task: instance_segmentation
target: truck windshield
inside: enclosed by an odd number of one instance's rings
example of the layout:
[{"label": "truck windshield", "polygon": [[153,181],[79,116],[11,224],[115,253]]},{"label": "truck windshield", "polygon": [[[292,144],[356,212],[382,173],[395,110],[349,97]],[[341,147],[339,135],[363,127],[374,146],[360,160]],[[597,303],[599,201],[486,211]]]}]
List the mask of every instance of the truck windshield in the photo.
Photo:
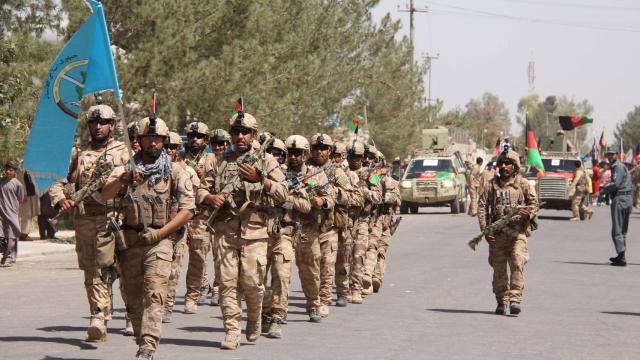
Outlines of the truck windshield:
[{"label": "truck windshield", "polygon": [[427,172],[433,171],[438,172],[453,172],[451,160],[447,159],[417,159],[410,162],[407,172],[406,179],[410,179],[419,178],[422,173]]},{"label": "truck windshield", "polygon": [[[575,170],[575,160],[555,159],[542,159],[543,164],[545,172],[564,172],[573,173]],[[527,175],[535,176],[539,172],[534,167],[530,167]]]}]

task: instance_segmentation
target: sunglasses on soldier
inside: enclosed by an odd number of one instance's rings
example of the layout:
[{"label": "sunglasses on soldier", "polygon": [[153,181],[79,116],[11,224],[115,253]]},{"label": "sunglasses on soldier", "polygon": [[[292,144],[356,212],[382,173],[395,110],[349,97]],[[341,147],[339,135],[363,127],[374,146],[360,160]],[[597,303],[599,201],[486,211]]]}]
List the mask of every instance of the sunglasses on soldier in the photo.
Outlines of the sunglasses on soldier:
[{"label": "sunglasses on soldier", "polygon": [[189,138],[202,139],[207,138],[207,135],[206,135],[199,133],[190,133],[187,135]]},{"label": "sunglasses on soldier", "polygon": [[275,157],[284,157],[285,155],[284,151],[274,148],[272,148],[267,150],[268,153]]},{"label": "sunglasses on soldier", "polygon": [[305,150],[299,149],[291,148],[289,149],[288,150],[288,154],[291,156],[298,157],[303,155],[304,151]]},{"label": "sunglasses on soldier", "polygon": [[166,146],[168,149],[173,150],[177,150],[180,146],[181,145],[174,144],[170,144]]},{"label": "sunglasses on soldier", "polygon": [[247,128],[241,127],[235,127],[231,129],[230,130],[230,134],[233,135],[239,135],[237,134],[247,135],[251,133],[252,131],[252,130]]},{"label": "sunglasses on soldier", "polygon": [[319,144],[315,144],[317,145],[312,145],[311,148],[312,151],[323,151],[327,150],[331,148],[329,145]]},{"label": "sunglasses on soldier", "polygon": [[101,126],[109,125],[115,120],[111,119],[104,119],[99,117],[95,117],[93,118],[89,118],[88,120],[88,124],[96,123],[97,124]]}]

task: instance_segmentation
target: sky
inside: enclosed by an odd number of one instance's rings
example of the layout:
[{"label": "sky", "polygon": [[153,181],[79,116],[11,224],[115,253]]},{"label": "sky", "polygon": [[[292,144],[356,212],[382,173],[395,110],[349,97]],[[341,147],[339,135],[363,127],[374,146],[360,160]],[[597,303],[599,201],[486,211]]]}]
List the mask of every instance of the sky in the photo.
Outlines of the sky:
[{"label": "sky", "polygon": [[[421,9],[428,8],[429,13],[414,13],[415,35],[415,59],[420,60],[424,54],[439,55],[439,59],[433,61],[431,97],[444,100],[445,110],[464,105],[472,98],[480,98],[485,91],[498,95],[508,108],[513,125],[512,130],[516,129],[515,118],[518,99],[528,94],[527,68],[530,61],[535,61],[535,90],[543,100],[548,95],[566,96],[578,102],[585,98],[594,106],[592,132],[597,137],[604,128],[606,138],[611,139],[617,123],[625,119],[628,112],[640,103],[640,3],[635,0],[440,0],[436,1],[414,0],[414,6]],[[403,25],[400,36],[409,35],[409,13],[398,11],[398,7],[407,8],[410,0],[382,0],[372,13],[377,22],[388,12],[392,18],[401,20]]]}]

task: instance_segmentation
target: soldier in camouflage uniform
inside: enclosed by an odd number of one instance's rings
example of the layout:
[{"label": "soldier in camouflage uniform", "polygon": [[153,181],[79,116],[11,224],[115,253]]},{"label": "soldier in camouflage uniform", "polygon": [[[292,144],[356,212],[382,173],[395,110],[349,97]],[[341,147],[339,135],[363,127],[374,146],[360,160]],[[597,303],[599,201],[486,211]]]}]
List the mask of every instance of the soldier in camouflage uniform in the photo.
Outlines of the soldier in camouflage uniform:
[{"label": "soldier in camouflage uniform", "polygon": [[399,208],[401,201],[399,186],[399,182],[392,178],[389,170],[385,165],[384,155],[378,152],[378,160],[382,165],[380,174],[381,194],[381,202],[375,205],[372,218],[373,223],[370,227],[369,245],[365,261],[367,282],[371,282],[372,286],[362,290],[364,295],[373,292],[378,292],[381,285],[386,267],[386,260],[391,234],[390,229],[392,220],[392,216]]},{"label": "soldier in camouflage uniform", "polygon": [[231,138],[228,132],[223,129],[213,129],[210,134],[209,140],[212,152],[217,156],[221,155],[226,150],[230,143]]},{"label": "soldier in camouflage uniform", "polygon": [[270,217],[268,209],[286,200],[288,195],[285,177],[276,160],[269,154],[264,153],[264,149],[255,147],[258,127],[256,119],[252,115],[239,111],[230,120],[230,132],[232,139],[232,150],[226,152],[217,167],[208,170],[198,191],[198,201],[214,208],[212,215],[214,233],[220,234],[220,295],[223,320],[226,335],[221,345],[221,349],[237,349],[240,344],[240,325],[242,312],[239,301],[241,288],[247,305],[247,317],[246,336],[248,341],[254,342],[259,338],[261,329],[261,315],[267,259],[268,239],[277,230],[276,219]]},{"label": "soldier in camouflage uniform", "polygon": [[[109,290],[106,281],[107,269],[113,267],[115,256],[113,249],[103,236],[107,231],[107,215],[113,208],[100,200],[97,193],[91,195],[83,201],[83,209],[78,208],[79,204],[68,198],[65,189],[67,184],[77,191],[85,187],[90,181],[94,171],[100,165],[107,165],[111,168],[125,164],[128,158],[126,148],[122,142],[114,140],[111,136],[115,125],[116,114],[108,105],[97,105],[89,108],[87,115],[87,124],[91,138],[90,142],[81,148],[74,148],[66,181],[55,183],[49,191],[53,205],[63,213],[74,209],[74,223],[76,235],[76,250],[79,268],[84,271],[84,281],[91,317],[87,335],[87,341],[106,341],[106,322],[111,319]],[[104,180],[110,173],[106,172],[102,175]]]},{"label": "soldier in camouflage uniform", "polygon": [[332,138],[325,134],[317,133],[311,137],[311,157],[306,164],[305,171],[309,174],[315,174],[306,183],[315,185],[309,187],[316,193],[311,195],[312,210],[310,214],[302,217],[303,228],[301,241],[296,250],[296,260],[303,289],[307,302],[307,311],[312,322],[320,322],[321,318],[329,316],[329,306],[332,302],[332,291],[338,247],[338,228],[343,228],[346,221],[346,214],[336,213],[335,205],[348,206],[352,201],[354,191],[351,187],[348,176],[338,164],[334,164],[328,159],[334,145]]},{"label": "soldier in camouflage uniform", "polygon": [[355,140],[348,149],[348,159],[350,170],[356,173],[358,177],[358,183],[362,193],[364,203],[362,207],[349,209],[349,216],[353,222],[353,227],[351,233],[353,241],[353,248],[350,275],[350,284],[351,296],[350,301],[355,304],[362,304],[362,289],[371,285],[367,280],[365,262],[366,252],[368,248],[369,226],[370,215],[374,204],[381,202],[381,186],[372,172],[368,167],[368,160],[367,166],[363,166],[366,156],[375,157],[375,153],[370,150],[361,142]]},{"label": "soldier in camouflage uniform", "polygon": [[481,157],[476,157],[476,164],[473,165],[469,171],[468,182],[468,190],[470,197],[470,202],[468,212],[469,215],[475,217],[477,214],[477,203],[478,193],[482,180],[483,167],[482,166],[484,159]]},{"label": "soldier in camouflage uniform", "polygon": [[285,143],[281,140],[277,138],[274,138],[273,142],[267,149],[267,153],[271,154],[278,162],[283,170],[286,170],[287,166],[287,149]]},{"label": "soldier in camouflage uniform", "polygon": [[[118,258],[122,268],[121,280],[127,290],[126,297],[128,310],[131,314],[136,340],[139,348],[135,359],[152,359],[160,340],[162,323],[163,305],[167,298],[168,286],[175,238],[173,234],[191,218],[195,209],[195,202],[192,183],[188,174],[180,167],[172,163],[163,147],[169,132],[163,120],[153,116],[139,121],[138,138],[142,148],[134,157],[135,170],[130,171],[122,165],[114,169],[102,191],[102,199],[106,200],[121,196],[122,229],[119,233],[122,237],[122,241],[118,241]],[[177,213],[171,218],[172,196],[177,198]]]},{"label": "soldier in camouflage uniform", "polygon": [[[511,314],[516,315],[521,312],[522,291],[524,287],[524,267],[529,259],[527,247],[527,237],[531,235],[531,222],[538,210],[538,202],[535,189],[528,181],[519,174],[520,163],[518,154],[512,150],[507,150],[499,155],[497,162],[499,176],[494,177],[481,191],[478,202],[478,216],[480,227],[485,234],[485,238],[489,244],[489,262],[493,269],[493,290],[497,301],[496,314],[504,315],[508,305]],[[516,224],[511,223],[504,227],[491,233],[485,232],[486,226],[503,217],[509,209],[516,206],[522,220]],[[509,277],[507,265],[511,272]]]},{"label": "soldier in camouflage uniform", "polygon": [[[360,182],[357,174],[349,169],[349,164],[347,160],[347,147],[344,143],[336,142],[331,157],[332,162],[341,166],[348,178],[350,186],[352,190],[351,202],[347,205],[337,204],[335,208],[336,226],[338,233],[338,248],[336,257],[335,276],[335,280],[337,299],[336,306],[341,307],[346,307],[351,296],[350,292],[349,281],[353,248],[353,244],[352,231],[354,227],[354,217],[349,215],[358,211],[364,204],[362,191],[359,184]],[[364,154],[364,146],[362,149]]]},{"label": "soldier in camouflage uniform", "polygon": [[589,194],[587,174],[582,167],[582,162],[576,159],[575,163],[576,171],[575,169],[573,180],[568,189],[569,193],[573,193],[571,196],[571,208],[573,216],[569,221],[579,221],[580,219],[579,209],[582,209],[590,220],[593,215],[593,211],[587,206],[582,204],[583,198]]},{"label": "soldier in camouflage uniform", "polygon": [[140,145],[138,141],[137,135],[138,129],[138,121],[131,121],[127,126],[127,132],[130,142],[132,148],[132,152],[134,153],[140,150]]},{"label": "soldier in camouflage uniform", "polygon": [[[186,226],[182,226],[177,232],[172,235],[176,238],[173,240],[174,246],[173,259],[171,265],[171,271],[168,282],[168,288],[167,297],[164,305],[162,323],[171,323],[173,309],[175,302],[175,298],[176,288],[179,282],[182,259],[187,249],[186,242]],[[182,158],[178,156],[178,151],[182,143],[180,136],[174,132],[169,132],[169,140],[165,148],[167,153],[173,164],[179,167],[188,174],[193,186],[196,188],[199,186],[199,179],[194,169],[187,165]],[[171,218],[175,217],[178,211],[178,199],[172,195],[171,204]]]},{"label": "soldier in camouflage uniform", "polygon": [[[211,246],[211,236],[207,230],[206,224],[208,217],[202,212],[203,208],[198,207],[196,214],[189,224],[187,231],[187,242],[189,253],[188,267],[186,277],[186,286],[184,314],[195,314],[197,310],[197,305],[205,302],[209,289],[206,258]],[[205,152],[208,145],[209,131],[207,125],[201,122],[192,122],[186,126],[185,131],[187,138],[186,150],[184,157],[186,164],[194,169],[198,177],[204,176],[206,166],[215,167],[216,161],[214,154]]]},{"label": "soldier in camouflage uniform", "polygon": [[[288,293],[291,274],[291,267],[294,254],[294,239],[299,240],[301,228],[300,217],[311,212],[311,203],[303,183],[298,180],[307,175],[303,171],[310,147],[306,138],[298,135],[291,135],[283,144],[288,154],[288,165],[285,174],[289,186],[289,194],[286,201],[279,208],[281,213],[280,228],[279,234],[270,238],[267,257],[268,261],[267,269],[271,271],[271,289],[265,293],[265,299],[263,305],[263,331],[271,338],[282,338],[282,328],[288,309]],[[280,144],[274,144],[274,147],[280,147]]]}]

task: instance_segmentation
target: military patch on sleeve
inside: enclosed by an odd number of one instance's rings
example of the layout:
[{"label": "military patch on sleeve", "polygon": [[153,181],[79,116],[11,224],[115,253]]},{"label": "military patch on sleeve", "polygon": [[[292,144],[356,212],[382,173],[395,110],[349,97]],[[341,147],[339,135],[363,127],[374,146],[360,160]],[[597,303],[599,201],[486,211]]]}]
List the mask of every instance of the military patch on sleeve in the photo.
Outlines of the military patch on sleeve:
[{"label": "military patch on sleeve", "polygon": [[338,176],[336,180],[337,184],[338,184],[343,187],[346,187],[350,185],[350,182],[348,176],[345,174],[341,174],[343,175]]}]

